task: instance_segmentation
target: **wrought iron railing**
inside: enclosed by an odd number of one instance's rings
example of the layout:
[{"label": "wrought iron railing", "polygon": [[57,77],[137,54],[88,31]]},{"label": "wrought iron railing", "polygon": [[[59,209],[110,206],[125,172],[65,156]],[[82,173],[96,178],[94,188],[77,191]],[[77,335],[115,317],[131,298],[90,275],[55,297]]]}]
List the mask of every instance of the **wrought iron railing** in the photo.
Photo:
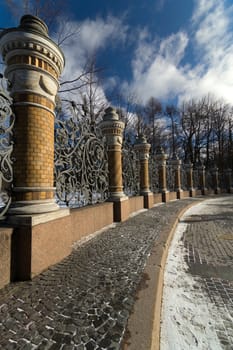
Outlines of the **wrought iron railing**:
[{"label": "wrought iron railing", "polygon": [[215,189],[214,177],[215,175],[215,169],[206,169],[205,173],[206,187],[206,188],[211,189]]},{"label": "wrought iron railing", "polygon": [[9,207],[11,202],[11,192],[13,177],[13,170],[12,165],[13,161],[12,157],[13,145],[13,129],[15,118],[14,114],[11,108],[12,100],[7,92],[4,84],[6,81],[0,75],[0,219],[3,218]]},{"label": "wrought iron railing", "polygon": [[154,155],[150,155],[152,156],[149,159],[149,172],[150,184],[150,188],[153,193],[158,193],[160,192],[159,183],[159,170],[158,163],[155,158]]},{"label": "wrought iron railing", "polygon": [[176,191],[175,178],[175,168],[173,164],[169,161],[168,160],[166,168],[167,174],[167,189],[171,192]]},{"label": "wrought iron railing", "polygon": [[124,140],[122,150],[122,169],[123,183],[124,193],[128,196],[134,196],[139,195],[140,191],[140,180],[139,178],[140,166],[137,153],[134,149],[133,145],[130,140]]},{"label": "wrought iron railing", "polygon": [[59,115],[57,116],[55,124],[55,176],[56,196],[59,206],[77,207],[104,202],[108,197],[108,166],[106,148],[101,132],[97,125],[87,116],[83,116],[76,112],[71,107],[71,114],[69,118]]},{"label": "wrought iron railing", "polygon": [[181,169],[181,186],[182,190],[186,190],[185,191],[189,190],[188,177],[189,165],[185,164],[182,164]]}]

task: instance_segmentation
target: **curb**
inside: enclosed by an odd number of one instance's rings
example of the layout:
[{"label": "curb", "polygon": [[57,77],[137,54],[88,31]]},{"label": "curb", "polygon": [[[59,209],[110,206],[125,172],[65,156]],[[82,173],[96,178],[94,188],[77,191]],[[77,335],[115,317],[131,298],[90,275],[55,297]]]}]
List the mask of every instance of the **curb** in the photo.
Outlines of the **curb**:
[{"label": "curb", "polygon": [[162,232],[159,239],[155,243],[147,260],[146,265],[142,274],[142,278],[137,290],[134,307],[129,317],[128,322],[122,342],[121,350],[160,350],[160,319],[162,302],[164,273],[169,247],[177,226],[180,219],[189,208],[198,204],[204,200],[204,199],[189,204],[185,207],[176,215],[175,220],[172,219],[169,227]]}]

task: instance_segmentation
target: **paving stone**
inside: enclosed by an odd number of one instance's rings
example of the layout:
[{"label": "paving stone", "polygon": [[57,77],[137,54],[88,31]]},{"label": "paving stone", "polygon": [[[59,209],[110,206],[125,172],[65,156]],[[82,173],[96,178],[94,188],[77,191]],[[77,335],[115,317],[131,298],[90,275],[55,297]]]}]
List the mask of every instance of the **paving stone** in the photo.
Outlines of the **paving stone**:
[{"label": "paving stone", "polygon": [[[155,242],[161,234],[162,230],[167,230],[176,217],[178,212],[191,203],[195,202],[195,199],[187,199],[168,203],[155,207],[111,228],[82,245],[75,248],[70,256],[29,282],[25,282],[7,287],[0,291],[0,330],[4,327],[4,338],[0,338],[0,349],[4,346],[4,350],[13,345],[10,341],[12,330],[16,333],[14,339],[18,340],[17,349],[21,349],[29,344],[32,349],[62,349],[95,350],[102,347],[110,350],[119,350],[122,337],[129,314],[133,306],[135,293],[148,256]],[[198,260],[198,265],[212,258],[202,250],[198,248],[192,253],[193,243],[187,238],[186,244],[190,246],[189,250],[190,254],[189,259]],[[222,265],[226,264],[225,254],[229,254],[229,246],[227,250],[216,250],[216,257],[212,261],[221,261]],[[207,239],[201,236],[201,245],[210,247],[212,236]],[[233,286],[226,286],[228,293],[233,294]],[[30,343],[20,341],[26,335]],[[216,283],[212,279],[208,281],[216,288]],[[211,228],[207,222],[206,230]],[[227,240],[221,240],[224,245]],[[1,326],[1,318],[4,322]],[[222,291],[223,285],[219,287]],[[208,292],[212,293],[210,287]]]}]

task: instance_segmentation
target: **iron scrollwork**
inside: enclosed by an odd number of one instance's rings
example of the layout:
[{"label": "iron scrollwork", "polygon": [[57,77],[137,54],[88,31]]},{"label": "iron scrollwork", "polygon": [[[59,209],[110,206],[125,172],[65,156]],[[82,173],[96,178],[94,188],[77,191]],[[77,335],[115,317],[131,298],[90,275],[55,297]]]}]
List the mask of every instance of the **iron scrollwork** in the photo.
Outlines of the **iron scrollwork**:
[{"label": "iron scrollwork", "polygon": [[15,120],[15,116],[11,108],[12,103],[12,99],[6,91],[6,87],[4,86],[5,80],[0,76],[0,220],[4,216],[8,209],[11,203],[11,192],[13,177],[13,169],[12,165],[13,161],[12,159],[13,143],[13,128]]},{"label": "iron scrollwork", "polygon": [[154,157],[154,155],[152,155],[149,159],[149,174],[150,178],[151,190],[153,193],[159,193],[160,190],[159,185],[159,168],[156,160]]},{"label": "iron scrollwork", "polygon": [[167,188],[170,192],[175,191],[175,170],[174,165],[170,162],[168,161],[166,168],[167,174]]},{"label": "iron scrollwork", "polygon": [[140,191],[140,187],[139,172],[140,171],[139,166],[140,166],[137,154],[130,140],[124,140],[122,150],[122,168],[123,181],[124,193],[128,196],[134,196],[138,195]]},{"label": "iron scrollwork", "polygon": [[108,197],[108,167],[106,149],[100,130],[94,122],[87,116],[83,116],[73,110],[70,118],[64,118],[58,116],[55,123],[55,175],[56,195],[59,206],[80,207],[90,204],[94,204],[105,201]]}]

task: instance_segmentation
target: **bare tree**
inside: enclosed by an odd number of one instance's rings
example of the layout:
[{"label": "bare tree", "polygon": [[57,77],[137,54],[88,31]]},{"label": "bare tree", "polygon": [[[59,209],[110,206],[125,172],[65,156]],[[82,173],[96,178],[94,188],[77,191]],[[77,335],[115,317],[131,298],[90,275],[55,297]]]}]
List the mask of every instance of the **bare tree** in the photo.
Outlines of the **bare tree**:
[{"label": "bare tree", "polygon": [[157,147],[161,141],[161,129],[157,119],[161,118],[162,110],[162,106],[161,102],[157,99],[153,97],[151,97],[147,102],[144,109],[145,118],[148,120],[149,126],[151,132],[149,136],[149,140],[151,144],[151,149],[153,153],[155,152]]}]

